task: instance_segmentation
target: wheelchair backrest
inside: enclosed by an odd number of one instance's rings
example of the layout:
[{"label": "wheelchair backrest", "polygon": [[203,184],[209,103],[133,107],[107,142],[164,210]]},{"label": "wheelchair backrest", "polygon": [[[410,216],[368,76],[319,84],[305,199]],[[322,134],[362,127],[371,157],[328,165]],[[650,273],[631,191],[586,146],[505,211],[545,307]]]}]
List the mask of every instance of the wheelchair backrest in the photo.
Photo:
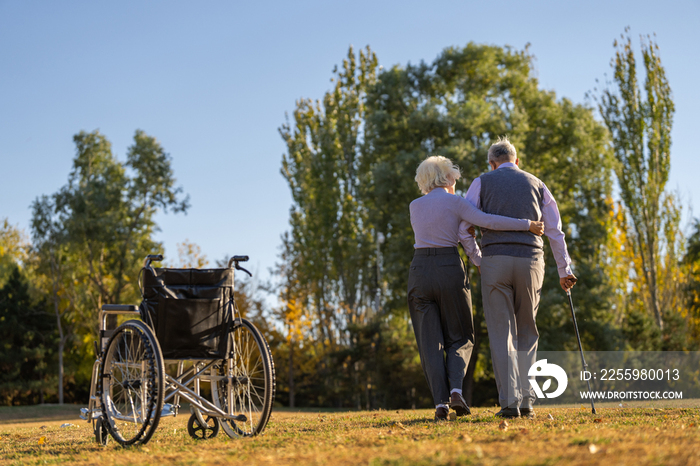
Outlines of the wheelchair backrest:
[{"label": "wheelchair backrest", "polygon": [[142,318],[154,331],[161,347],[164,359],[220,359],[225,356],[227,349],[227,333],[232,321],[234,282],[234,272],[233,268],[191,269],[157,268],[145,267],[143,271],[143,300],[139,308]]}]

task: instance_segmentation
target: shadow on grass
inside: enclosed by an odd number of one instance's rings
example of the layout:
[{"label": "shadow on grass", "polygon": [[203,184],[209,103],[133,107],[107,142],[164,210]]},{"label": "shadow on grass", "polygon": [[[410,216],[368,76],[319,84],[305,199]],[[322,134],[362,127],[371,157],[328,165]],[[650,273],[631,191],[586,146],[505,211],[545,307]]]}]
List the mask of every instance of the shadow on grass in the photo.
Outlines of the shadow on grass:
[{"label": "shadow on grass", "polygon": [[0,406],[0,424],[46,421],[58,421],[62,420],[71,421],[79,421],[80,409],[86,405],[80,405],[66,404],[62,405],[54,404],[44,404],[42,405],[18,406]]}]

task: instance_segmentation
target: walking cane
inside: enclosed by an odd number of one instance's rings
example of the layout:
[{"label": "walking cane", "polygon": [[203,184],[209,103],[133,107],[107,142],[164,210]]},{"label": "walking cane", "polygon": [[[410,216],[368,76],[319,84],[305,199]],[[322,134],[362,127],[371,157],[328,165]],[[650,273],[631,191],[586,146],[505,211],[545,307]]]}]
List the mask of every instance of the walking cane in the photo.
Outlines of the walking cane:
[{"label": "walking cane", "polygon": [[[585,360],[581,341],[576,319],[574,307],[570,289],[566,291],[570,306],[571,314],[580,351],[583,370],[587,372],[588,368],[587,364]],[[596,410],[594,405],[594,401],[592,395],[590,383],[590,380],[587,380],[589,395],[593,414],[596,414]]]}]

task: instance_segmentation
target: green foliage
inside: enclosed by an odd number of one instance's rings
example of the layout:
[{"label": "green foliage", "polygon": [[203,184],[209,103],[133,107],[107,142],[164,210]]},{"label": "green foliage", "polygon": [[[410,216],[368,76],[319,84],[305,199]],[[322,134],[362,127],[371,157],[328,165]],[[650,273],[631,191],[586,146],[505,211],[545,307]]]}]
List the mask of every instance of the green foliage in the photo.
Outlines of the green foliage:
[{"label": "green foliage", "polygon": [[19,268],[15,267],[4,285],[0,290],[0,344],[2,348],[0,352],[0,404],[7,405],[43,402],[45,393],[55,387],[55,370],[47,364],[53,360],[54,352],[56,320],[44,310],[44,303],[34,303],[30,297],[28,284],[20,272]]},{"label": "green foliage", "polygon": [[[407,321],[406,288],[407,270],[413,251],[413,235],[407,207],[420,193],[414,181],[416,166],[429,155],[445,155],[460,165],[464,175],[457,188],[464,193],[472,180],[488,169],[486,156],[489,145],[499,136],[507,133],[518,149],[522,167],[545,181],[559,203],[570,252],[580,279],[576,294],[584,340],[589,349],[616,349],[624,336],[615,328],[610,311],[613,291],[605,270],[610,256],[611,214],[611,160],[606,129],[593,117],[593,110],[539,89],[537,80],[531,76],[531,56],[528,52],[469,43],[465,48],[447,48],[433,63],[393,67],[372,78],[354,80],[349,77],[354,67],[351,50],[334,90],[326,95],[323,106],[302,100],[297,106],[294,129],[288,124],[280,130],[289,148],[282,167],[292,190],[291,232],[284,242],[283,271],[287,280],[282,297],[287,303],[299,299],[304,312],[312,314],[312,331],[304,345],[288,341],[279,347],[293,348],[297,358],[315,357],[315,369],[322,374],[317,402],[336,406],[351,397],[357,405],[384,403],[381,393],[393,393],[398,400],[407,389],[381,377],[382,368],[397,364],[390,353],[369,351],[391,324]],[[384,292],[381,316],[376,320],[347,320],[344,305],[353,302],[336,282],[347,283],[335,268],[347,263],[348,251],[356,261],[355,272],[371,278],[373,233],[382,233],[387,241],[382,245]],[[549,258],[539,317],[543,349],[576,349],[576,343],[565,298],[559,287],[556,264]],[[482,314],[479,281],[472,268],[472,297],[474,302],[477,345],[469,376],[482,388],[493,383],[486,330]],[[355,133],[338,124],[335,102],[349,103],[342,114],[353,115]],[[343,186],[352,186],[352,210],[343,209]],[[418,362],[406,352],[407,373],[417,374]],[[345,339],[333,340],[329,329],[346,329]],[[340,225],[341,220],[355,226],[349,236]],[[485,402],[493,398],[481,389],[475,397]],[[373,386],[375,395],[360,396],[367,385]],[[355,181],[348,183],[349,166],[353,168]],[[344,382],[328,383],[330,373]],[[405,342],[415,351],[411,333]],[[365,289],[373,288],[371,280],[364,282]],[[362,288],[356,287],[355,296],[362,296]],[[330,352],[324,344],[334,342]],[[301,370],[294,362],[289,367]],[[466,388],[473,394],[475,385]],[[351,159],[340,154],[354,154]]]},{"label": "green foliage", "polygon": [[[76,153],[67,184],[53,195],[40,197],[33,203],[32,232],[36,257],[37,284],[51,300],[54,313],[59,323],[59,378],[62,379],[64,346],[68,345],[68,383],[85,390],[89,389],[92,349],[92,341],[96,339],[98,309],[104,304],[138,302],[139,296],[136,282],[141,262],[147,254],[160,252],[161,246],[152,239],[157,227],[154,217],[158,211],[184,212],[188,207],[188,197],[181,198],[181,188],[176,188],[169,156],[155,139],[138,129],[134,136],[134,144],[128,148],[126,163],[118,161],[112,153],[111,144],[99,131],[78,133],[74,138]],[[60,382],[59,393],[64,384]]]},{"label": "green foliage", "polygon": [[24,265],[28,257],[29,242],[24,232],[18,228],[11,225],[6,217],[0,224],[0,287],[4,284],[17,266]]},{"label": "green foliage", "polygon": [[[458,191],[465,192],[471,180],[488,170],[486,154],[489,146],[500,135],[507,134],[517,148],[522,168],[541,178],[556,198],[561,212],[570,253],[580,280],[576,289],[577,305],[581,310],[585,336],[594,349],[610,340],[601,338],[610,328],[609,305],[610,286],[606,281],[604,258],[609,230],[607,217],[611,192],[610,159],[605,128],[595,120],[592,109],[563,99],[557,100],[554,93],[538,89],[537,80],[531,76],[531,56],[528,52],[470,43],[465,48],[448,48],[430,65],[423,63],[405,68],[395,67],[381,74],[368,96],[367,145],[373,149],[364,169],[370,219],[377,229],[387,234],[385,252],[390,308],[396,312],[405,312],[406,269],[412,253],[413,235],[408,216],[408,204],[421,194],[413,179],[417,165],[429,155],[444,155],[462,167],[463,178],[458,183]],[[565,297],[559,288],[556,265],[547,251],[547,271],[538,320],[540,324],[542,349],[576,348]],[[472,277],[477,337],[485,341],[486,335],[481,316],[480,294],[477,277]],[[488,345],[483,345],[480,349],[488,354]]]},{"label": "green foliage", "polygon": [[132,302],[137,299],[135,282],[140,262],[147,254],[159,251],[160,246],[151,239],[156,229],[154,216],[158,210],[179,212],[187,210],[188,199],[177,199],[182,189],[173,187],[175,182],[170,165],[170,158],[155,139],[138,130],[134,137],[134,144],[128,148],[126,164],[121,163],[112,155],[110,142],[97,131],[90,133],[81,132],[74,137],[77,153],[67,185],[54,195],[56,213],[73,252],[82,259],[86,266],[77,280],[91,284],[86,290],[97,308],[106,303]]},{"label": "green foliage", "polygon": [[291,189],[293,204],[290,214],[291,234],[285,246],[293,269],[286,272],[293,274],[296,298],[303,302],[315,322],[316,340],[332,349],[341,341],[347,343],[347,325],[365,320],[376,283],[372,265],[373,232],[359,191],[361,182],[358,171],[362,156],[362,128],[365,116],[364,100],[367,89],[374,81],[377,65],[376,55],[368,49],[360,52],[357,58],[351,47],[341,69],[334,69],[334,88],[325,94],[323,101],[300,100],[295,111],[293,124],[287,123],[280,128],[280,133],[288,148],[282,162],[282,172]]},{"label": "green foliage", "polygon": [[[640,272],[645,284],[644,297],[648,311],[654,316],[657,326],[662,330],[664,325],[663,317],[664,309],[671,307],[675,294],[666,292],[662,275],[673,276],[680,255],[678,251],[681,240],[678,225],[680,220],[678,200],[665,191],[670,168],[671,131],[675,107],[673,102],[671,90],[658,54],[658,45],[649,37],[642,39],[641,50],[644,64],[645,82],[642,89],[637,80],[637,65],[631,39],[622,35],[623,43],[615,41],[616,53],[611,65],[614,71],[614,89],[606,88],[600,96],[599,109],[606,124],[612,135],[612,144],[616,160],[615,169],[622,199],[626,208],[628,220],[631,226],[629,234],[635,255],[641,259]],[[672,260],[664,261],[670,255]]]}]

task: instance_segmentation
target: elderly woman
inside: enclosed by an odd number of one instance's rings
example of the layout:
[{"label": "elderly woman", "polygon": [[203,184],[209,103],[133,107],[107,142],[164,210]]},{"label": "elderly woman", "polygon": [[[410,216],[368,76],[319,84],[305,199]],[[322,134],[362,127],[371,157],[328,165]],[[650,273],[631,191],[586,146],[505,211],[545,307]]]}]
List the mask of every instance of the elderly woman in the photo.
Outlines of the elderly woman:
[{"label": "elderly woman", "polygon": [[[462,395],[462,386],[474,343],[474,334],[470,290],[464,266],[457,249],[460,222],[464,220],[475,225],[494,230],[529,231],[534,234],[542,235],[544,228],[541,222],[499,216],[483,213],[462,197],[455,195],[455,182],[461,176],[459,168],[448,159],[440,156],[432,156],[423,161],[417,169],[415,180],[424,195],[410,203],[410,219],[415,236],[414,255],[410,268],[408,283],[408,303],[422,366],[436,407],[435,420],[447,419],[450,405],[459,417],[471,413]],[[463,246],[471,253],[478,248],[474,242]]]}]

